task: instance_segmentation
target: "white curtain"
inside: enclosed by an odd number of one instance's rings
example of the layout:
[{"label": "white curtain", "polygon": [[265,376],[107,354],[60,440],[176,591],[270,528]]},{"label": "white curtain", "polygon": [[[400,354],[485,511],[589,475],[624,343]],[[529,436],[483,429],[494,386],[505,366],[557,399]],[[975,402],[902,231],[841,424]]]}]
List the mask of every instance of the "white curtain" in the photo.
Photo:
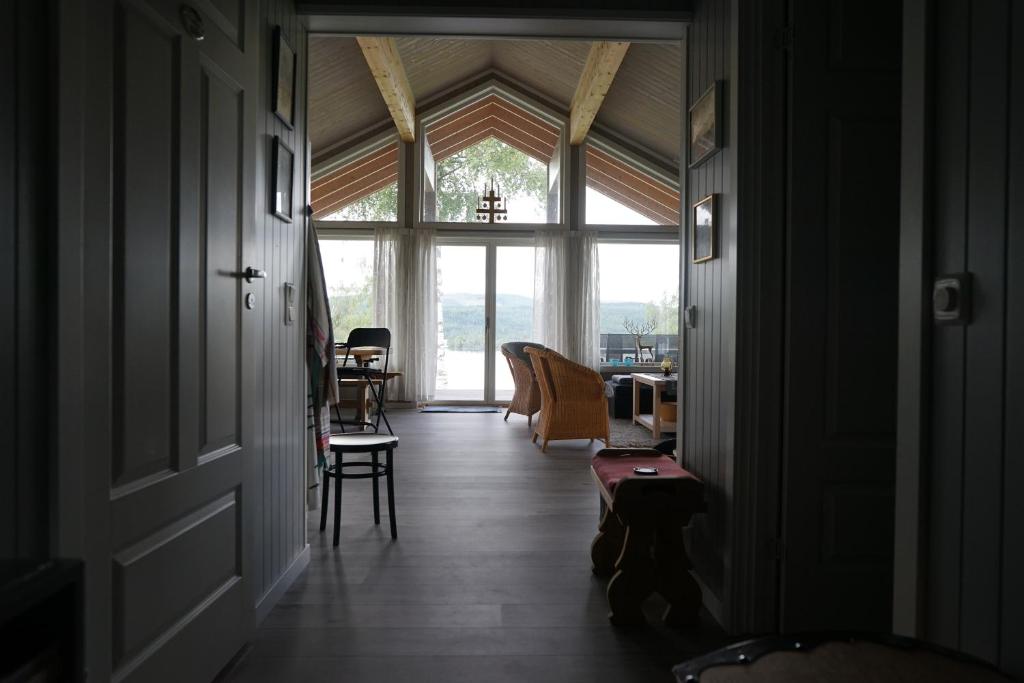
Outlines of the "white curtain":
[{"label": "white curtain", "polygon": [[567,268],[566,247],[567,237],[563,231],[555,229],[539,230],[535,233],[534,303],[533,312],[533,334],[535,341],[562,354],[567,356],[567,340],[568,322],[567,303],[568,299],[567,286]]},{"label": "white curtain", "polygon": [[567,233],[557,230],[538,230],[535,235],[534,334],[537,341],[575,361],[596,369],[600,360],[599,305],[600,301],[598,245],[596,233],[589,231],[575,231]]},{"label": "white curtain", "polygon": [[599,256],[597,234],[592,231],[579,231],[571,233],[568,252],[570,277],[569,284],[569,297],[572,307],[571,316],[572,326],[569,340],[567,357],[591,368],[600,369],[600,293],[599,289],[600,275]]},{"label": "white curtain", "polygon": [[433,397],[436,368],[437,327],[436,238],[433,229],[410,230],[396,227],[380,227],[375,230],[374,261],[374,283],[375,291],[374,326],[387,327],[392,332],[392,351],[390,368],[403,374],[388,383],[389,399],[403,401],[425,401]]}]

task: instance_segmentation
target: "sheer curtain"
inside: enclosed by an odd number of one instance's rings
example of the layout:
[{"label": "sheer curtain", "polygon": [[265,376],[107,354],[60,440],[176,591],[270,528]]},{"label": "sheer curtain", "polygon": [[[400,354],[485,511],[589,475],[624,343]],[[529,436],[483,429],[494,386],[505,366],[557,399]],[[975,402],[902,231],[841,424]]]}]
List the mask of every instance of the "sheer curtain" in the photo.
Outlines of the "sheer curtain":
[{"label": "sheer curtain", "polygon": [[567,271],[566,247],[567,237],[563,231],[555,229],[539,230],[535,233],[534,303],[533,310],[533,334],[535,341],[562,354],[567,356],[566,339],[568,330],[567,295]]},{"label": "sheer curtain", "polygon": [[392,399],[404,401],[425,401],[433,397],[436,369],[437,321],[436,254],[436,239],[433,229],[412,230],[395,227],[378,227],[375,231],[374,256],[374,325],[391,329],[392,337],[391,368],[403,374],[389,383],[388,394]]},{"label": "sheer curtain", "polygon": [[538,230],[535,235],[534,334],[537,341],[579,363],[595,368],[599,366],[600,351],[599,274],[598,244],[596,233],[589,231],[575,231],[567,233],[559,230]]},{"label": "sheer curtain", "polygon": [[571,233],[569,245],[569,299],[572,304],[571,320],[572,326],[569,340],[567,357],[591,368],[598,369],[600,364],[600,270],[597,234],[592,231],[580,231]]}]

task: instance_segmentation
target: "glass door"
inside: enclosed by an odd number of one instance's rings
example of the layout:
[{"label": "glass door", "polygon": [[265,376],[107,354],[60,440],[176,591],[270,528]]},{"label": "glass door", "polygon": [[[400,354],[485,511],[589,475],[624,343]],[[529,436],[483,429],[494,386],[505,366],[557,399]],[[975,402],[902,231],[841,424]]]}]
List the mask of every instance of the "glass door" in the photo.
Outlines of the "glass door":
[{"label": "glass door", "polygon": [[460,402],[489,403],[507,401],[513,396],[514,386],[508,366],[500,351],[500,345],[508,341],[532,341],[534,249],[532,245],[512,245],[495,240],[439,244],[437,251],[438,309],[439,331],[435,400],[439,402]]},{"label": "glass door", "polygon": [[488,316],[487,288],[488,250],[486,245],[438,245],[437,253],[438,320],[439,324],[437,369],[434,398],[439,401],[482,401],[486,399]]},{"label": "glass door", "polygon": [[495,249],[495,338],[492,350],[495,358],[493,378],[494,391],[493,400],[506,402],[513,397],[514,385],[508,364],[500,352],[501,343],[517,341],[535,341],[533,334],[534,246],[511,246],[497,245]]}]

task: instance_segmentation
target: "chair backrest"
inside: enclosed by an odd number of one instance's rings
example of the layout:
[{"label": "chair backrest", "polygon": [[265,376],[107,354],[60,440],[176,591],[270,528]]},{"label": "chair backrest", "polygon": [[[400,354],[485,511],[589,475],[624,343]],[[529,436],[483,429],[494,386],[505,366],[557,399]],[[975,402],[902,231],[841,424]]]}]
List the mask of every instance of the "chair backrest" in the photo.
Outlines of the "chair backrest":
[{"label": "chair backrest", "polygon": [[391,334],[389,328],[355,328],[350,331],[346,344],[349,348],[358,347],[379,347],[385,349],[389,349],[391,345]]},{"label": "chair backrest", "polygon": [[516,357],[530,364],[530,358],[526,353],[524,348],[529,347],[540,349],[546,349],[543,345],[531,342],[507,342],[500,345],[503,352],[507,352]]},{"label": "chair backrest", "polygon": [[530,358],[532,367],[536,376],[541,390],[542,400],[549,402],[555,400],[555,395],[554,386],[551,378],[551,374],[546,363],[546,356],[552,352],[546,349],[528,346],[524,349]]}]

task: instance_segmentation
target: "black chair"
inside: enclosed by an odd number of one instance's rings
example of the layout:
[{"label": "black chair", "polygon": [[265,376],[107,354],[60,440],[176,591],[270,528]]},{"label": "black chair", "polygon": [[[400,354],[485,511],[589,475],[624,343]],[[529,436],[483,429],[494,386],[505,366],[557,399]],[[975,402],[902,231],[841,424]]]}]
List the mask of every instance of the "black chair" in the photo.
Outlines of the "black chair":
[{"label": "black chair", "polygon": [[[372,478],[372,484],[374,523],[380,525],[378,478],[386,478],[391,537],[397,540],[397,532],[394,496],[394,450],[398,443],[399,437],[369,433],[331,434],[330,441],[330,450],[334,457],[334,464],[324,468],[320,531],[324,531],[326,527],[330,480],[336,479],[334,514],[333,546],[339,546],[342,487],[342,479],[361,479]],[[369,461],[344,462],[343,458],[346,453],[368,453],[372,456]],[[346,468],[368,468],[368,471],[356,472],[345,472]],[[381,451],[385,452],[385,462],[381,464],[378,457]]]},{"label": "black chair", "polygon": [[[336,412],[343,434],[345,424],[363,427],[372,427],[375,433],[379,432],[380,421],[383,419],[390,435],[394,434],[384,410],[388,367],[390,358],[391,334],[387,328],[355,328],[350,333],[345,343],[337,344],[336,348],[345,350],[344,360],[337,368],[338,379],[361,379],[366,381],[376,407],[376,421],[343,420],[340,411],[340,407],[336,405]],[[379,368],[358,364],[352,354],[352,349],[360,347],[374,347],[383,349],[383,365]],[[351,357],[354,365],[348,365]]]}]

